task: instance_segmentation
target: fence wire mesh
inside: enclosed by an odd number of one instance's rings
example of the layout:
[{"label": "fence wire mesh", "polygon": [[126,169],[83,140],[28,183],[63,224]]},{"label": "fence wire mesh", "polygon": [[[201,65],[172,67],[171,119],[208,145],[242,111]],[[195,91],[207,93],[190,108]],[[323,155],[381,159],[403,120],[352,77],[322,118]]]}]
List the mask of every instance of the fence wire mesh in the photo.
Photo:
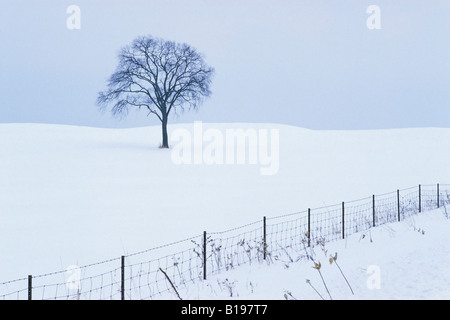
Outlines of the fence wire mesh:
[{"label": "fence wire mesh", "polygon": [[307,246],[338,240],[379,225],[404,219],[420,212],[434,209],[450,204],[450,185],[423,185],[325,207],[312,209],[276,217],[265,218],[236,228],[221,232],[204,233],[193,237],[128,255],[84,266],[71,266],[65,270],[30,277],[26,277],[0,283],[0,298],[5,300],[38,299],[46,300],[57,299],[78,300],[153,299],[175,294],[176,288],[186,287],[211,275],[232,269],[242,265],[280,260],[294,262],[308,256]]}]

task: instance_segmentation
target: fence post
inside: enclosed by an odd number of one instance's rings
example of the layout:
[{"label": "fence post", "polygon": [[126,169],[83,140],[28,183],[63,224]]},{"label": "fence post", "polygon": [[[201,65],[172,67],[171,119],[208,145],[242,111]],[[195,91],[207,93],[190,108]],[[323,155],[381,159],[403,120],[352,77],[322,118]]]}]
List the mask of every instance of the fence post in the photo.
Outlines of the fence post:
[{"label": "fence post", "polygon": [[375,227],[375,195],[373,195],[372,200],[372,205],[373,213],[372,211],[373,215],[373,227]]},{"label": "fence post", "polygon": [[437,185],[437,208],[441,207],[440,206],[439,199],[439,182]]},{"label": "fence post", "polygon": [[266,225],[266,216],[264,216],[263,219],[263,251],[263,257],[265,261],[266,259],[266,254],[267,242]]},{"label": "fence post", "polygon": [[397,209],[398,217],[398,221],[400,221],[400,198],[399,189],[397,189]]},{"label": "fence post", "polygon": [[32,275],[28,275],[28,300],[32,300]]},{"label": "fence post", "polygon": [[421,211],[421,186],[419,183],[419,214]]},{"label": "fence post", "polygon": [[346,238],[345,237],[345,233],[344,220],[345,220],[344,217],[344,202],[342,202],[342,239]]},{"label": "fence post", "polygon": [[310,223],[310,208],[308,208],[308,231],[307,235],[308,239],[308,247],[310,247],[311,232]]},{"label": "fence post", "polygon": [[206,264],[207,260],[206,256],[207,242],[207,238],[206,231],[204,231],[203,236],[203,279],[206,280]]},{"label": "fence post", "polygon": [[121,256],[121,300],[125,300],[125,256]]}]

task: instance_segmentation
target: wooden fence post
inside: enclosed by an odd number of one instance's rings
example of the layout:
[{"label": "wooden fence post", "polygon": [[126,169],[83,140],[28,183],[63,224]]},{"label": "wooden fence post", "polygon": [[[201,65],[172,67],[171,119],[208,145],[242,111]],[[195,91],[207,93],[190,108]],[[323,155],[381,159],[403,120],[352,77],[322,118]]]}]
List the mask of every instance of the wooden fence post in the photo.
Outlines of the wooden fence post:
[{"label": "wooden fence post", "polygon": [[344,220],[345,220],[344,217],[344,211],[345,213],[344,206],[344,202],[342,202],[342,239],[346,238],[345,237],[345,233]]},{"label": "wooden fence post", "polygon": [[421,211],[421,186],[419,183],[419,214]]},{"label": "wooden fence post", "polygon": [[266,216],[264,216],[263,219],[263,247],[263,257],[265,261],[266,259],[266,255],[267,241],[266,224]]},{"label": "wooden fence post", "polygon": [[308,230],[307,234],[308,240],[308,247],[310,247],[311,234],[310,219],[310,208],[308,208]]},{"label": "wooden fence post", "polygon": [[121,256],[121,300],[125,300],[125,256]]},{"label": "wooden fence post", "polygon": [[32,275],[28,275],[28,300],[32,300]]},{"label": "wooden fence post", "polygon": [[437,185],[437,208],[441,207],[440,206],[439,199],[439,182]]},{"label": "wooden fence post", "polygon": [[397,189],[397,207],[398,221],[400,221],[400,198],[399,189]]},{"label": "wooden fence post", "polygon": [[376,212],[375,207],[375,195],[373,195],[372,200],[372,207],[373,211],[372,209],[373,213],[372,211],[373,217],[373,227],[375,227],[375,210]]},{"label": "wooden fence post", "polygon": [[207,259],[206,255],[207,245],[207,236],[206,231],[204,231],[203,236],[203,279],[206,280],[206,265]]}]

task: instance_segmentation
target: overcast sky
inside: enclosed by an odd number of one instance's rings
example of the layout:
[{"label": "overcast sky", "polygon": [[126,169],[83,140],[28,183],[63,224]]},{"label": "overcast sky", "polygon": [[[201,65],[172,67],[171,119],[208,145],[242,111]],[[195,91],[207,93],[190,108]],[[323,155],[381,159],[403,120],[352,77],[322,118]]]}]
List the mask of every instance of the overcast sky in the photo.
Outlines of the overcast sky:
[{"label": "overcast sky", "polygon": [[[201,0],[129,0],[41,1],[0,0],[0,122],[34,122],[106,127],[131,127],[160,124],[158,119],[143,112],[133,112],[122,121],[99,111],[95,103],[98,92],[106,89],[106,80],[116,68],[118,50],[143,34],[190,44],[205,55],[205,61],[216,69],[212,87],[213,94],[197,111],[171,117],[169,123],[201,121],[208,122],[265,122],[289,124],[312,129],[371,129],[417,127],[450,127],[450,0],[421,1],[405,0],[338,0]],[[66,22],[70,15],[66,11],[70,4],[80,7],[80,29],[68,30]],[[372,15],[366,12],[370,4],[380,7],[381,29],[369,29],[365,22]]]}]

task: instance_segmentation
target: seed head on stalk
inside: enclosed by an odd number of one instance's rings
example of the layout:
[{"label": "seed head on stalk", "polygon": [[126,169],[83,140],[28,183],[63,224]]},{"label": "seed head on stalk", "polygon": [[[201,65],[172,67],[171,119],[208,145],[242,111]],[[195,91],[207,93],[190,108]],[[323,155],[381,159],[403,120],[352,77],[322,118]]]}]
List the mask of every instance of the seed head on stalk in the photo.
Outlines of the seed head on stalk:
[{"label": "seed head on stalk", "polygon": [[354,293],[349,283],[342,270],[337,262],[337,253],[336,251],[334,258],[332,255],[329,260],[330,264],[332,264],[334,262],[337,267],[347,283],[347,284],[349,287],[353,295]]},{"label": "seed head on stalk", "polygon": [[326,290],[331,300],[332,300],[331,294],[330,293],[325,282],[320,270],[321,268],[321,264],[320,262],[316,263],[315,261],[314,265],[315,264],[313,268],[317,270],[318,271],[323,283]]}]

